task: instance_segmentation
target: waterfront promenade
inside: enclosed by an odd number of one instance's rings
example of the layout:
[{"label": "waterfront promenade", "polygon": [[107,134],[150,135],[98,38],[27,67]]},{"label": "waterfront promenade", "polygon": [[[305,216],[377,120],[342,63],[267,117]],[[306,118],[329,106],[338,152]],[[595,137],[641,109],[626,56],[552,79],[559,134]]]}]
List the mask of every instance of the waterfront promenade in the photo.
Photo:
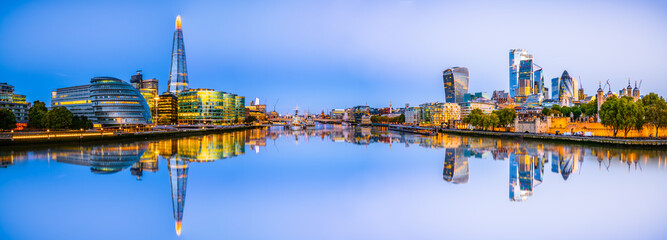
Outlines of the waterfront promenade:
[{"label": "waterfront promenade", "polygon": [[263,127],[258,125],[230,125],[226,126],[214,125],[184,125],[180,126],[161,126],[155,127],[150,131],[122,131],[118,130],[112,131],[102,131],[98,130],[86,131],[74,131],[22,132],[6,133],[0,134],[0,146],[39,144],[66,143],[73,143],[77,142],[81,143],[91,141],[102,141],[122,139],[152,139],[168,137],[175,137],[196,135],[210,133],[234,131]]}]

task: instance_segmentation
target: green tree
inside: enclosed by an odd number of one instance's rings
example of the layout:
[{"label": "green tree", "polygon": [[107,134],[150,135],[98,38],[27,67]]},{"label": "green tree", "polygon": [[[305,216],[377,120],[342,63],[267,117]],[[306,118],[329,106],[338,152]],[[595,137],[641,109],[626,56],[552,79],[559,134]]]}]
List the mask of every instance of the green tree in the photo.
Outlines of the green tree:
[{"label": "green tree", "polygon": [[72,125],[73,115],[67,108],[63,107],[57,107],[49,111],[45,116],[44,127],[52,129],[69,129]]},{"label": "green tree", "polygon": [[252,123],[257,121],[257,118],[254,116],[247,116],[249,117],[245,118],[245,123]]},{"label": "green tree", "polygon": [[612,96],[605,101],[602,105],[599,112],[602,125],[612,128],[613,136],[616,137],[618,132],[622,130],[624,133],[625,138],[630,130],[641,130],[644,124],[644,110],[641,101],[636,103],[629,97],[616,98]]},{"label": "green tree", "polygon": [[158,121],[157,119],[159,125],[169,125],[171,123],[169,118],[167,117],[169,116],[162,114],[164,115],[161,115],[158,119]]},{"label": "green tree", "polygon": [[590,117],[594,116],[597,112],[598,113],[597,105],[597,101],[591,101],[589,102],[580,106],[580,107],[583,114]]},{"label": "green tree", "polygon": [[72,124],[70,128],[73,129],[85,129],[83,130],[91,129],[93,126],[93,124],[91,120],[88,120],[86,116],[74,116],[72,119]]},{"label": "green tree", "polygon": [[0,109],[0,129],[5,130],[10,130],[16,128],[16,119],[15,115],[11,110],[7,109]]},{"label": "green tree", "polygon": [[43,125],[44,117],[48,111],[48,110],[45,105],[45,103],[37,100],[33,102],[33,106],[29,109],[28,117],[29,115],[29,121],[28,126],[32,128],[36,128],[39,129],[44,128],[44,123]]},{"label": "green tree", "polygon": [[483,123],[483,113],[481,109],[475,108],[462,120],[463,122],[464,123],[469,124],[475,127],[480,127]]},{"label": "green tree", "polygon": [[655,127],[655,136],[658,137],[659,135],[659,129],[662,127],[667,127],[667,103],[664,98],[660,97],[654,93],[650,93],[642,98],[642,101],[645,112],[645,123],[654,127]]},{"label": "green tree", "polygon": [[508,126],[512,124],[513,124],[514,120],[516,117],[516,112],[514,109],[508,108],[504,108],[502,109],[493,111],[492,113],[496,114],[498,118],[499,122],[493,126],[497,126],[506,127]]}]

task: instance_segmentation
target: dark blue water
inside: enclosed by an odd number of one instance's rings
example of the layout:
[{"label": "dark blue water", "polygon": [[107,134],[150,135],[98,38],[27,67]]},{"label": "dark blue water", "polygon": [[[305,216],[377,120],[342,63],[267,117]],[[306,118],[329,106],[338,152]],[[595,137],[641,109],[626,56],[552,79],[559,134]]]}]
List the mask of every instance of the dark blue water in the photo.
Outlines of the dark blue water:
[{"label": "dark blue water", "polygon": [[248,131],[152,141],[108,143],[93,145],[3,149],[0,154],[0,239],[667,239],[667,153],[663,150],[646,150],[599,146],[586,146],[449,135],[425,136],[389,132],[381,129],[319,126],[317,130],[294,132],[277,129]]}]

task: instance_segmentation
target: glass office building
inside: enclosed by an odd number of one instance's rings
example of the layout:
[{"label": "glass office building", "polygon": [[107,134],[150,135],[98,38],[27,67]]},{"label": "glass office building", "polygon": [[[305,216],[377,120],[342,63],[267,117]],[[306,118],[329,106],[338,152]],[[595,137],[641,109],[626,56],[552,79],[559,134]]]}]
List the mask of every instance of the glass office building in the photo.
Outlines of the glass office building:
[{"label": "glass office building", "polygon": [[[159,96],[159,99],[157,105],[157,110],[158,120],[157,124],[164,125],[172,125],[178,123],[178,105],[177,98],[175,94],[169,92],[165,92]],[[160,122],[160,118],[164,118],[167,119],[162,121],[164,122]]]},{"label": "glass office building", "polygon": [[533,93],[532,88],[534,80],[533,67],[533,59],[528,59],[526,60],[522,60],[520,63],[518,82],[518,87],[515,91],[515,97],[519,97],[524,98]]},{"label": "glass office building", "polygon": [[167,92],[177,93],[189,89],[188,75],[187,70],[185,50],[184,45],[180,14],[176,20],[176,28],[174,33],[172,51],[170,74],[169,79]]},{"label": "glass office building", "polygon": [[560,81],[560,77],[556,77],[558,78],[553,78],[551,81],[551,99],[558,100],[559,98]]},{"label": "glass office building", "polygon": [[211,89],[203,89],[189,89],[178,93],[178,120],[179,124],[219,124],[223,122],[223,101],[225,93]]},{"label": "glass office building", "polygon": [[76,86],[56,89],[56,90],[52,92],[51,103],[51,108],[59,107],[62,106],[67,108],[73,115],[78,116],[85,116],[94,123],[98,122],[95,116],[90,98],[90,85],[79,85],[81,86]]},{"label": "glass office building", "polygon": [[464,102],[464,95],[468,93],[469,77],[469,70],[465,67],[454,67],[443,71],[443,79],[445,94],[445,103],[459,103]]},{"label": "glass office building", "polygon": [[570,100],[574,99],[578,95],[577,93],[577,89],[575,89],[575,84],[573,80],[567,71],[564,71],[560,79],[559,94],[559,98],[558,98],[561,103],[565,100]]},{"label": "glass office building", "polygon": [[228,93],[224,93],[223,98],[223,107],[224,123],[226,124],[230,124],[236,122],[236,98],[237,94]]},{"label": "glass office building", "polygon": [[28,121],[28,113],[30,106],[30,104],[26,102],[26,95],[14,94],[14,86],[10,85],[6,83],[0,83],[0,109],[7,109],[11,110],[14,114],[16,118],[17,123],[25,125]]},{"label": "glass office building", "polygon": [[521,61],[532,59],[532,55],[528,54],[526,49],[511,49],[509,52],[509,91],[511,98],[514,98],[516,89],[519,88],[519,77],[520,67]]},{"label": "glass office building", "polygon": [[90,90],[90,100],[95,118],[93,123],[101,125],[103,127],[119,127],[131,125],[143,125],[152,124],[150,108],[140,92],[129,84],[119,79],[111,77],[96,77],[91,79]]},{"label": "glass office building", "polygon": [[235,115],[238,122],[243,122],[245,119],[245,97],[241,96],[236,96],[235,99]]}]

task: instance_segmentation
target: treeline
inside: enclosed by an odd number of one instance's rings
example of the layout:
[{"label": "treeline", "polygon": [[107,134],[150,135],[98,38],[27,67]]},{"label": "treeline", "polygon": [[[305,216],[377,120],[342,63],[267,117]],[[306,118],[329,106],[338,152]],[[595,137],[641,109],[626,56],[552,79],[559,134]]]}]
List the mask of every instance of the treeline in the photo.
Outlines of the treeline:
[{"label": "treeline", "polygon": [[571,116],[575,119],[579,119],[582,115],[591,117],[595,116],[598,112],[597,105],[597,101],[593,101],[579,106],[567,107],[562,107],[558,105],[554,105],[550,108],[543,108],[541,113],[545,116],[549,116],[553,114],[555,116],[561,115],[567,117]]},{"label": "treeline", "polygon": [[35,101],[29,111],[29,120],[28,127],[36,129],[89,129],[93,128],[93,123],[85,116],[74,116],[71,111],[64,107],[56,107],[49,111],[46,107],[44,102],[39,101]]},{"label": "treeline", "polygon": [[476,108],[471,111],[472,112],[462,119],[462,123],[469,124],[479,129],[486,130],[490,127],[493,129],[496,127],[506,127],[511,125],[516,117],[516,113],[514,109],[506,108],[494,111],[486,115],[482,110]]},{"label": "treeline", "polygon": [[405,121],[405,115],[403,114],[400,115],[395,117],[380,116],[374,115],[370,117],[371,122],[376,123],[388,122],[393,123],[404,123]]},{"label": "treeline", "polygon": [[618,132],[623,131],[625,138],[628,134],[631,130],[642,130],[644,126],[649,125],[655,127],[655,136],[659,137],[659,128],[663,127],[667,127],[667,104],[664,98],[660,97],[656,93],[651,93],[634,102],[632,97],[624,96],[620,98],[613,96],[607,99],[600,107],[599,116],[602,124],[612,129],[613,136],[616,137]]}]

